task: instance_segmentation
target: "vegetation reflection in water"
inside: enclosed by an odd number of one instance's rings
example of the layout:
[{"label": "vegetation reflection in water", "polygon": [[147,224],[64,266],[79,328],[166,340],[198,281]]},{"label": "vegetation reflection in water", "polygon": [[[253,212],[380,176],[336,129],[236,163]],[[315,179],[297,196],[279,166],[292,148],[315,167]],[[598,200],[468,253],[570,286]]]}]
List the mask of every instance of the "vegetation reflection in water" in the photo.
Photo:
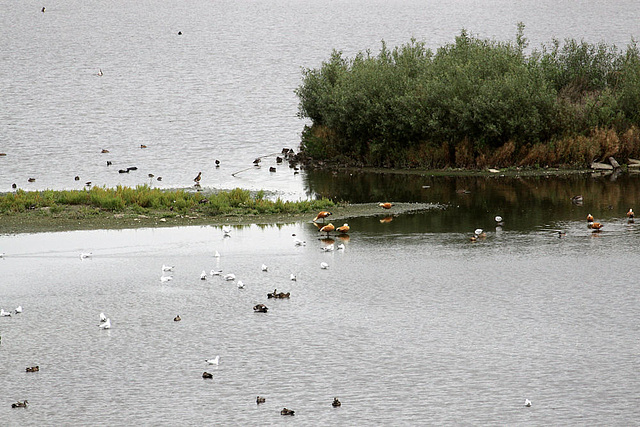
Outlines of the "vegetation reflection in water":
[{"label": "vegetation reflection in water", "polygon": [[[306,193],[352,203],[374,203],[383,201],[431,203],[442,205],[444,209],[435,209],[419,213],[394,216],[394,210],[382,210],[376,219],[351,219],[361,230],[405,232],[471,232],[478,227],[489,230],[495,227],[495,216],[500,214],[505,220],[504,230],[530,231],[542,227],[560,227],[567,222],[584,220],[589,212],[604,222],[626,218],[626,211],[640,205],[640,175],[621,174],[617,177],[587,174],[524,177],[498,176],[439,176],[387,173],[352,172],[340,173],[317,171],[308,171],[306,178]],[[583,203],[572,203],[572,198],[578,195],[583,197]]]}]

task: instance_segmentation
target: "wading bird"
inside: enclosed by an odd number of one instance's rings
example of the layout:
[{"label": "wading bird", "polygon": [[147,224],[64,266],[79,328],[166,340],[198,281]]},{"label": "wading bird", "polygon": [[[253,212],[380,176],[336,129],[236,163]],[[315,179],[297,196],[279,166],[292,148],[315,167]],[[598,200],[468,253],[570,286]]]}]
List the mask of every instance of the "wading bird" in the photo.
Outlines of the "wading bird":
[{"label": "wading bird", "polygon": [[329,233],[335,230],[335,226],[331,223],[328,224],[324,226],[319,229],[319,232],[326,232],[327,234],[327,238],[329,235]]},{"label": "wading bird", "polygon": [[349,225],[346,223],[336,229],[339,233],[344,234],[348,233],[350,229]]},{"label": "wading bird", "polygon": [[317,215],[313,220],[314,223],[320,219],[322,219],[323,224],[324,223],[324,219],[329,216],[333,214],[332,213],[328,211],[322,211],[317,214]]}]

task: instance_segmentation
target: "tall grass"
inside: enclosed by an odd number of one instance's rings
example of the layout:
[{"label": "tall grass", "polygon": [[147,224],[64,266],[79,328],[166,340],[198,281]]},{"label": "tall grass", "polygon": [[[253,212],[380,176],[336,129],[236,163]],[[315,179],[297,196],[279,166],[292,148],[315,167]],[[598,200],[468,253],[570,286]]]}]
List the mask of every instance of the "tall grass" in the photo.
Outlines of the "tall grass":
[{"label": "tall grass", "polygon": [[190,192],[182,190],[171,191],[151,188],[145,185],[134,188],[119,186],[113,189],[94,187],[89,190],[57,191],[49,190],[28,192],[20,189],[13,193],[0,194],[0,213],[4,214],[51,207],[53,211],[58,212],[65,206],[77,206],[94,208],[104,211],[120,212],[128,210],[139,213],[148,212],[200,213],[211,216],[230,214],[260,214],[301,213],[310,212],[334,206],[333,202],[328,199],[308,201],[286,202],[279,199],[272,201],[264,198],[264,193],[260,192],[253,198],[248,190],[236,189],[206,196],[199,192]]},{"label": "tall grass", "polygon": [[[312,125],[303,129],[302,150],[315,159],[335,159],[340,156],[375,166],[427,166],[436,165],[475,167],[488,162],[509,163],[530,162],[540,151],[548,161],[581,165],[604,155],[640,156],[638,144],[622,145],[612,152],[599,139],[599,132],[613,131],[618,139],[631,129],[635,134],[640,126],[640,50],[633,40],[624,51],[612,46],[567,40],[562,43],[557,40],[527,54],[528,43],[524,35],[524,25],[519,23],[515,42],[501,42],[477,38],[463,30],[453,43],[441,47],[435,53],[414,39],[391,50],[383,43],[379,53],[362,52],[349,59],[336,50],[318,69],[304,69],[301,86],[295,91],[300,100],[298,117],[311,119]],[[565,157],[552,147],[571,139],[581,153]]]}]

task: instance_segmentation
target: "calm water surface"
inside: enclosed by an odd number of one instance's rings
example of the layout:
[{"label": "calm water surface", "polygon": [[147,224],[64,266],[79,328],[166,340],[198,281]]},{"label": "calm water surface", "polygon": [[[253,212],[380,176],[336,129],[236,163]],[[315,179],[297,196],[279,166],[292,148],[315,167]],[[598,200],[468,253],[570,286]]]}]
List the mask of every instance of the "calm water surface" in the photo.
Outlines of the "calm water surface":
[{"label": "calm water surface", "polygon": [[[413,35],[433,49],[452,41],[463,27],[482,37],[512,40],[518,20],[525,22],[532,47],[566,36],[623,46],[640,33],[637,1],[447,1],[220,1],[110,2],[61,0],[49,5],[0,0],[0,153],[0,191],[8,191],[14,182],[24,189],[81,188],[87,180],[105,186],[146,184],[164,187],[187,187],[201,170],[203,187],[265,189],[290,199],[324,196],[356,202],[430,202],[442,208],[404,215],[391,211],[372,217],[347,219],[353,230],[344,251],[325,252],[312,223],[235,228],[226,240],[217,227],[0,235],[0,307],[8,310],[22,304],[25,313],[0,320],[0,419],[3,425],[274,425],[294,423],[304,425],[634,425],[640,417],[637,401],[639,386],[638,224],[628,224],[623,214],[638,203],[638,178],[497,179],[297,174],[285,167],[269,174],[273,157],[233,178],[230,174],[250,166],[255,157],[298,145],[303,122],[296,117],[301,67],[318,67],[335,47],[349,56],[369,48],[376,53],[383,38],[391,47],[408,41]],[[244,290],[213,276],[201,282],[200,272],[219,268],[236,274],[247,286]],[[592,234],[583,220],[589,211],[606,224],[603,233]],[[470,232],[479,226],[489,232],[485,241],[469,243]],[[162,264],[176,265],[171,283],[160,282]],[[110,316],[114,327],[106,332],[97,327],[100,311]],[[291,300],[267,300],[266,292],[291,291]],[[32,405],[26,410],[10,409],[10,403],[27,398]],[[251,311],[256,303],[266,303],[271,310],[264,316]],[[283,406],[297,410],[292,420],[278,414]],[[220,366],[208,367],[203,359],[220,355]],[[293,233],[308,241],[304,248],[293,245]],[[569,202],[578,193],[586,197],[582,207]],[[138,171],[120,175],[117,169],[137,165]],[[498,230],[492,217],[503,215],[506,223]],[[344,405],[336,410],[329,403],[337,395]],[[214,375],[213,381],[200,378],[205,369]],[[255,405],[256,395],[266,396],[266,404]],[[78,254],[91,251],[94,257],[82,261]],[[40,365],[39,373],[24,373],[32,365]],[[556,229],[566,230],[567,238],[556,238]],[[148,172],[164,179],[150,182]]]},{"label": "calm water surface", "polygon": [[[321,241],[312,223],[238,227],[225,239],[219,227],[199,227],[31,234],[0,237],[0,250],[7,254],[0,262],[0,307],[8,310],[22,304],[24,313],[0,320],[0,390],[0,418],[10,425],[176,424],[275,425],[294,422],[278,414],[283,406],[296,410],[295,422],[303,425],[592,425],[633,425],[640,415],[637,404],[640,307],[636,290],[640,266],[638,224],[629,224],[623,214],[606,216],[604,232],[593,234],[585,225],[586,208],[572,205],[574,220],[551,214],[545,223],[531,224],[506,215],[499,229],[480,211],[476,224],[489,231],[486,239],[472,244],[467,229],[460,231],[437,218],[456,212],[464,219],[476,207],[450,206],[428,212],[391,216],[391,222],[379,221],[388,215],[347,219],[353,230],[348,238],[332,239],[347,246],[344,251],[322,252],[329,241]],[[247,286],[242,290],[216,276],[200,281],[200,272],[215,269],[233,273]],[[171,283],[160,282],[162,264],[176,265]],[[265,298],[273,289],[292,293],[289,301]],[[111,331],[97,328],[100,311],[112,319]],[[26,410],[12,410],[9,403],[27,398],[32,406]],[[266,314],[253,313],[252,306],[264,302],[271,310]],[[220,354],[220,366],[210,368],[203,360]],[[40,365],[39,373],[24,373],[25,366]],[[306,241],[306,246],[294,246],[292,234]],[[336,395],[344,404],[335,410],[330,404]],[[266,396],[266,404],[255,405],[256,395]],[[94,257],[82,261],[78,254],[91,251]],[[214,380],[202,380],[204,370],[213,373]],[[557,238],[558,227],[568,232],[565,238]],[[520,209],[538,210],[524,201]],[[523,406],[525,397],[533,402],[531,409]],[[329,263],[329,270],[319,269],[322,261]],[[271,268],[262,273],[262,262]]]},{"label": "calm water surface", "polygon": [[[452,41],[463,27],[482,37],[513,40],[518,20],[525,22],[532,47],[569,37],[624,46],[640,34],[640,7],[636,0],[610,2],[557,0],[525,1],[500,0],[476,1],[361,0],[309,1],[202,0],[137,2],[60,0],[46,6],[46,13],[40,12],[41,4],[0,0],[0,99],[0,151],[8,155],[0,158],[0,191],[9,191],[13,182],[24,189],[81,189],[86,181],[102,186],[150,184],[169,188],[190,186],[197,173],[203,171],[203,187],[265,189],[279,192],[283,197],[294,199],[305,196],[302,178],[284,166],[270,174],[267,166],[276,166],[273,157],[266,159],[261,170],[253,168],[234,177],[230,174],[251,166],[254,157],[279,152],[284,147],[297,148],[304,122],[296,117],[298,102],[293,90],[301,84],[301,67],[317,68],[336,48],[348,56],[367,49],[378,52],[381,40],[394,47],[415,37],[434,49]],[[129,174],[119,174],[117,170],[132,166],[140,168]],[[147,179],[148,172],[164,178],[161,182]],[[215,168],[214,160],[221,160],[221,168]]]}]

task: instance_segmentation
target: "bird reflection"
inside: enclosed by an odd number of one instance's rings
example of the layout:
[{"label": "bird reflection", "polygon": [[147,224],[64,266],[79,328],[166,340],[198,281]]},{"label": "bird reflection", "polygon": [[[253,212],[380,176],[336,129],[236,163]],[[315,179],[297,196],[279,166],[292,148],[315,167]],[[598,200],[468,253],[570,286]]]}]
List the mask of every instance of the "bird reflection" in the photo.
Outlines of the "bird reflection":
[{"label": "bird reflection", "polygon": [[379,220],[381,224],[382,223],[391,223],[389,222],[393,221],[393,216],[388,216]]},{"label": "bird reflection", "polygon": [[325,238],[321,239],[321,242],[327,245],[330,245],[335,243],[335,239],[331,238]]},{"label": "bird reflection", "polygon": [[336,237],[341,240],[341,241],[346,243],[350,241],[350,236],[347,234],[341,234]]}]

